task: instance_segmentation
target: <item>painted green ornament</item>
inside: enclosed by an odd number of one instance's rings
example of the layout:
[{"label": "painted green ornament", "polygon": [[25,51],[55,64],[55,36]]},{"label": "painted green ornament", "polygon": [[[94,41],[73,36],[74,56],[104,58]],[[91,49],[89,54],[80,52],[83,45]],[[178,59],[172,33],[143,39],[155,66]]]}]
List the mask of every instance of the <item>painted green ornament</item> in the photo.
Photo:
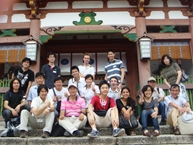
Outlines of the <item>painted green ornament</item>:
[{"label": "painted green ornament", "polygon": [[10,30],[3,29],[5,30],[1,30],[2,34],[0,34],[0,37],[10,36],[14,37],[12,36],[16,36],[18,35],[14,34],[16,31],[16,29],[8,29]]},{"label": "painted green ornament", "polygon": [[124,37],[128,39],[130,41],[134,42],[136,39],[136,34],[134,33],[130,33],[132,34],[124,34]]},{"label": "painted green ornament", "polygon": [[42,43],[46,43],[53,38],[51,37],[53,36],[48,35],[42,35],[40,36],[40,40]]},{"label": "painted green ornament", "polygon": [[102,20],[96,21],[95,19],[96,13],[92,12],[88,13],[82,12],[78,15],[80,16],[80,21],[79,22],[77,21],[73,21],[73,24],[76,25],[100,25],[104,22]]},{"label": "painted green ornament", "polygon": [[174,31],[175,25],[170,26],[166,26],[162,25],[160,27],[162,30],[161,29],[160,33],[177,33],[177,31],[175,29]]}]

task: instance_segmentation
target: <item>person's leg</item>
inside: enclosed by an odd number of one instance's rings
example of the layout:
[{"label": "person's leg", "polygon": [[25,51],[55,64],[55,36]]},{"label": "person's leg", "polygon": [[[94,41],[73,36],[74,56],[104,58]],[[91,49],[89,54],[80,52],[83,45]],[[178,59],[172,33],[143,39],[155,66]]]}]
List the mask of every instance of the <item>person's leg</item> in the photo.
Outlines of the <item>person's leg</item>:
[{"label": "person's leg", "polygon": [[165,110],[165,106],[164,101],[160,101],[162,102],[159,102],[159,106],[158,107],[159,113],[161,116],[161,120],[165,120],[166,119]]},{"label": "person's leg", "polygon": [[77,130],[77,128],[75,128],[73,124],[74,122],[77,118],[78,117],[66,117],[62,120],[59,120],[59,125],[63,127],[65,130],[66,128],[66,132],[67,130],[70,134],[71,133],[72,136],[73,132]]},{"label": "person's leg", "polygon": [[13,116],[11,110],[5,109],[4,111],[3,109],[2,115],[5,120],[6,125],[8,121],[11,121],[11,118],[15,117]]},{"label": "person's leg", "polygon": [[80,121],[78,117],[73,124],[75,128],[80,129],[84,127],[87,121],[87,117],[85,115],[84,118],[81,122],[81,119]]},{"label": "person's leg", "polygon": [[87,113],[88,120],[90,125],[92,129],[91,132],[87,134],[88,137],[95,138],[99,137],[100,135],[99,131],[96,129],[96,126],[98,126],[102,123],[99,122],[103,121],[101,119],[101,117],[100,117],[96,114],[93,112],[93,116],[90,115],[90,113]]},{"label": "person's leg", "polygon": [[31,115],[29,111],[27,110],[22,110],[20,117],[20,130],[24,130],[24,131],[28,132],[28,128],[27,127],[29,118]]},{"label": "person's leg", "polygon": [[142,129],[143,131],[148,130],[147,127],[148,118],[149,114],[147,110],[143,110],[140,117],[141,121],[140,120],[142,127]]},{"label": "person's leg", "polygon": [[[158,122],[158,118],[156,117],[157,118],[153,118],[151,117],[152,122],[154,127],[154,131],[155,130],[159,131],[160,130]],[[150,115],[155,111],[153,109],[149,111]]]},{"label": "person's leg", "polygon": [[93,128],[96,129],[96,120],[98,116],[96,115],[95,114],[93,111],[94,115],[92,116],[91,117],[90,113],[87,113],[88,120],[91,127],[93,130]]},{"label": "person's leg", "polygon": [[51,133],[54,120],[54,112],[51,112],[46,115],[44,121],[45,119],[45,125],[43,129],[43,132],[46,132],[44,131]]},{"label": "person's leg", "polygon": [[168,115],[167,122],[169,125],[174,127],[175,130],[178,125],[177,119],[180,114],[179,110],[175,108],[173,108],[169,113]]}]

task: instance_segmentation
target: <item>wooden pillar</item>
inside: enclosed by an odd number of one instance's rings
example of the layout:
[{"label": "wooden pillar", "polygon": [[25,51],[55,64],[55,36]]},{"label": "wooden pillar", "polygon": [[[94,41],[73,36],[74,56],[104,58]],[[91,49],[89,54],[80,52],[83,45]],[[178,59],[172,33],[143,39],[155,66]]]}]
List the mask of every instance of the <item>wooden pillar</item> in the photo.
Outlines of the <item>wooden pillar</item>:
[{"label": "wooden pillar", "polygon": [[[34,20],[32,17],[30,24],[30,35],[31,35],[35,38],[39,40],[40,32],[40,19],[35,18]],[[40,53],[41,45],[38,46],[37,55],[37,59],[36,63],[33,63],[30,68],[30,69],[34,71],[34,73],[36,73],[40,71]]]},{"label": "wooden pillar", "polygon": [[193,16],[192,14],[189,18],[190,24],[189,29],[191,34],[190,47],[191,52],[192,62],[193,64]]},{"label": "wooden pillar", "polygon": [[[141,60],[140,57],[140,53],[137,42],[136,44],[137,52],[138,68],[139,79],[140,91],[142,87],[147,84],[147,80],[150,75],[150,64],[149,60]],[[141,36],[145,31],[146,33],[146,26],[145,17],[143,16],[140,16],[136,17],[135,24],[136,22],[136,31],[137,37]]]}]

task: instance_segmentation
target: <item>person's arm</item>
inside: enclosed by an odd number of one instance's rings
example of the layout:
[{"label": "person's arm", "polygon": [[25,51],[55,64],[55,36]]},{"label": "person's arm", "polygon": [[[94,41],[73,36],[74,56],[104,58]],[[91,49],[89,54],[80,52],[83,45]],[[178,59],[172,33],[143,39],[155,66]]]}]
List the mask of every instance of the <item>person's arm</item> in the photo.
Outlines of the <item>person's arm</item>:
[{"label": "person's arm", "polygon": [[31,106],[31,102],[33,101],[29,100],[28,101],[28,105]]},{"label": "person's arm", "polygon": [[179,84],[182,76],[182,73],[180,69],[178,72],[177,70],[177,75],[178,73],[177,77],[176,84]]},{"label": "person's arm", "polygon": [[107,74],[106,72],[104,79],[105,80],[107,81]]},{"label": "person's arm", "polygon": [[144,99],[143,95],[139,95],[140,98],[138,103],[141,105],[144,103]]},{"label": "person's arm", "polygon": [[44,104],[41,108],[36,108],[32,106],[31,112],[35,115],[33,116],[37,116],[41,114],[41,112],[42,114],[45,109],[50,107],[50,103],[51,102],[47,101],[45,102],[45,106]]},{"label": "person's arm", "polygon": [[61,70],[58,66],[58,77],[62,76],[61,75]]},{"label": "person's arm", "polygon": [[20,109],[23,105],[24,107],[26,103],[26,99],[22,99],[21,104],[19,104],[15,107],[17,108],[14,108],[19,114],[20,110]]},{"label": "person's arm", "polygon": [[123,83],[125,74],[124,68],[119,69],[121,70],[121,82],[119,83]]},{"label": "person's arm", "polygon": [[164,82],[170,89],[171,86],[168,82],[166,78],[164,78]]},{"label": "person's arm", "polygon": [[28,95],[30,89],[32,85],[32,81],[29,81],[28,84],[28,85],[25,95],[27,99]]},{"label": "person's arm", "polygon": [[164,97],[160,97],[158,100],[158,102],[160,102],[164,100]]},{"label": "person's arm", "polygon": [[11,110],[13,116],[18,116],[18,115],[17,111],[13,108],[12,108],[8,105],[9,103],[6,99],[4,102],[4,108],[10,110]]},{"label": "person's arm", "polygon": [[59,119],[62,120],[65,118],[64,113],[65,115],[65,110],[61,110],[60,113]]}]

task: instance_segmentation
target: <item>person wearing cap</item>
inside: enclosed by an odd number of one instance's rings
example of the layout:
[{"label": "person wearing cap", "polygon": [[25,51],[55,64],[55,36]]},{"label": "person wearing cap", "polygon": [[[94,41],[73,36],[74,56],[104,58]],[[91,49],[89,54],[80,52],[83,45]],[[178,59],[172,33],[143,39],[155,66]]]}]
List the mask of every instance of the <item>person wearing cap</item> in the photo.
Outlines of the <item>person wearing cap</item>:
[{"label": "person wearing cap", "polygon": [[61,107],[59,119],[59,125],[63,127],[66,131],[64,132],[64,136],[68,137],[72,136],[81,137],[83,136],[83,131],[78,130],[82,128],[85,126],[87,120],[86,113],[86,109],[85,100],[79,96],[77,96],[78,89],[76,85],[75,84],[71,84],[68,88],[68,91],[70,95],[67,98],[67,99],[62,100],[61,105]]},{"label": "person wearing cap", "polygon": [[43,73],[41,72],[37,72],[35,76],[35,79],[36,85],[35,85],[30,88],[27,100],[28,101],[28,105],[31,106],[31,103],[34,98],[38,97],[38,93],[37,92],[38,86],[44,84],[44,81],[45,77]]},{"label": "person wearing cap", "polygon": [[47,55],[47,60],[49,61],[48,64],[43,65],[41,71],[45,76],[45,83],[48,87],[50,89],[54,87],[54,79],[61,76],[61,72],[60,68],[56,65],[55,64],[56,54],[52,52],[49,52]]},{"label": "person wearing cap", "polygon": [[88,74],[90,74],[94,77],[92,78],[95,78],[95,71],[94,67],[89,64],[91,57],[92,56],[88,53],[84,53],[83,58],[83,64],[78,66],[80,75],[82,78],[86,78],[84,77]]},{"label": "person wearing cap", "polygon": [[28,96],[29,90],[32,85],[32,84],[34,80],[34,72],[31,70],[29,68],[32,62],[30,58],[25,57],[22,61],[22,67],[23,68],[19,67],[16,69],[15,69],[14,73],[14,77],[18,78],[21,82],[22,85],[21,88],[25,93],[26,99]]},{"label": "person wearing cap", "polygon": [[149,77],[148,79],[148,83],[154,90],[152,96],[153,98],[158,100],[159,105],[158,106],[158,115],[161,115],[161,120],[160,125],[166,125],[166,121],[165,110],[164,100],[165,94],[162,88],[156,86],[156,79],[153,77]]}]

